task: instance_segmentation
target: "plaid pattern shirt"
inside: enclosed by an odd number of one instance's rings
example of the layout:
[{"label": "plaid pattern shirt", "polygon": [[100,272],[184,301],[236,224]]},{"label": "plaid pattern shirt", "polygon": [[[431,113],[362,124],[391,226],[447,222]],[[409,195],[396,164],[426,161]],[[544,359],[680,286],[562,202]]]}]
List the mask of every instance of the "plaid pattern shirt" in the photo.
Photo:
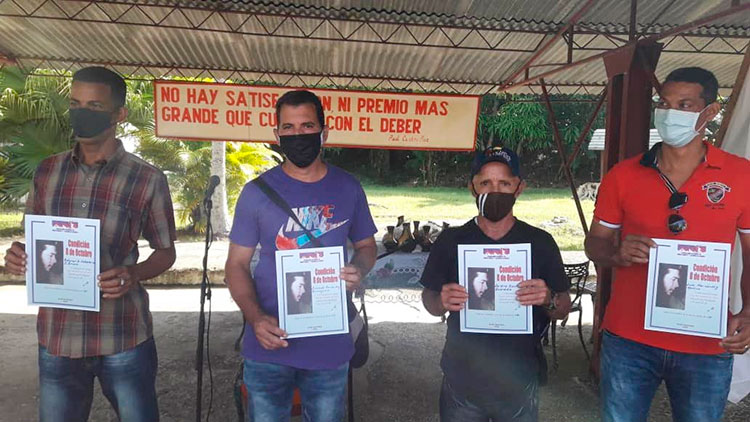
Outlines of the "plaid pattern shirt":
[{"label": "plaid pattern shirt", "polygon": [[[100,219],[101,228],[101,272],[117,266],[131,266],[138,262],[138,239],[142,233],[152,249],[165,249],[171,247],[176,237],[172,203],[165,175],[158,169],[124,150],[121,142],[117,140],[118,145],[115,153],[107,160],[88,166],[81,161],[77,143],[74,149],[45,159],[36,170],[26,212],[31,214]],[[53,355],[75,358],[110,355],[132,348],[152,337],[152,319],[150,314],[148,292],[138,283],[121,298],[101,301],[100,312],[93,312],[40,307],[37,322],[38,341]]]}]

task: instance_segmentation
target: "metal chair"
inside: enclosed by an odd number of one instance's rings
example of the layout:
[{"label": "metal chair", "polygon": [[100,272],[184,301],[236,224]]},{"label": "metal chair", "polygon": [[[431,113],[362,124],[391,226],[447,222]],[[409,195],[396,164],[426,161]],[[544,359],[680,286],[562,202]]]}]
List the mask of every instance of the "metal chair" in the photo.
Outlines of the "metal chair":
[{"label": "metal chair", "polygon": [[[571,285],[571,289],[575,295],[571,302],[571,308],[569,313],[578,312],[578,331],[580,340],[587,358],[590,360],[590,356],[586,346],[582,331],[582,305],[581,301],[584,293],[593,294],[593,291],[586,286],[586,281],[589,274],[589,261],[576,264],[564,264],[564,269]],[[553,354],[553,370],[558,369],[558,360],[556,344],[556,336],[557,320],[551,320],[549,330],[545,330],[544,336],[546,341],[547,332],[551,332],[551,339]],[[560,321],[560,327],[565,327],[568,321],[569,315]],[[545,341],[545,344],[549,342]]]},{"label": "metal chair", "polygon": [[[571,309],[569,313],[578,312],[578,328],[579,338],[585,354],[588,360],[590,360],[590,356],[585,343],[582,330],[582,298],[584,294],[594,295],[595,291],[588,287],[586,283],[589,275],[589,261],[577,264],[564,264],[565,271],[570,281],[575,295],[571,303]],[[561,326],[564,327],[568,320],[568,316],[561,321]]]}]

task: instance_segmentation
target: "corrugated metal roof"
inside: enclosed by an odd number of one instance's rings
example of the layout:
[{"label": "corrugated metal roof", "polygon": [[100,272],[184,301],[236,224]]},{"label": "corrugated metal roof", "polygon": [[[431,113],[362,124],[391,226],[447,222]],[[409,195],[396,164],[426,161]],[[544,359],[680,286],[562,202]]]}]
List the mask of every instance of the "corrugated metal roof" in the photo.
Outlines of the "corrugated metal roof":
[{"label": "corrugated metal roof", "polygon": [[[242,12],[253,11],[257,13],[284,14],[292,13],[304,16],[334,18],[355,16],[367,20],[434,25],[469,25],[496,29],[553,31],[565,23],[567,18],[582,6],[585,0],[569,1],[545,0],[469,0],[447,1],[423,0],[313,0],[291,1],[239,0],[126,0],[131,4],[172,5],[208,10],[218,9]],[[649,33],[659,33],[665,29],[691,21],[710,13],[725,9],[731,4],[731,0],[682,0],[675,2],[660,0],[640,0],[637,7],[637,18],[640,33],[647,28]],[[605,32],[627,33],[629,25],[630,2],[623,0],[599,0],[581,21],[582,25]],[[747,17],[731,16],[690,32],[731,35],[748,34]]]},{"label": "corrugated metal roof", "polygon": [[[605,129],[596,129],[593,134],[588,146],[588,150],[597,151],[602,151],[604,150],[606,131]],[[662,141],[656,129],[650,129],[649,134],[649,149],[657,143]]]},{"label": "corrugated metal roof", "polygon": [[[449,85],[459,92],[480,93],[501,82],[527,61],[537,47],[568,20],[586,1],[512,0],[505,1],[475,0],[439,1],[417,0],[330,0],[283,2],[239,0],[230,1],[126,0],[112,1],[0,0],[0,54],[18,58],[23,66],[68,67],[72,63],[105,63],[125,73],[140,75],[197,75],[207,68],[217,77],[247,78],[291,85],[325,83],[358,85],[447,91]],[[723,88],[731,87],[750,39],[750,12],[742,12],[693,31],[694,36],[664,40],[670,42],[659,63],[657,74],[660,79],[677,66],[698,65],[715,72]],[[573,36],[580,48],[574,49],[573,62],[611,48],[622,42],[595,35],[591,30],[603,31],[621,38],[627,31],[630,2],[621,0],[599,0],[575,27],[584,33]],[[687,0],[676,2],[644,0],[638,1],[639,28],[650,34],[727,8],[731,0]],[[558,73],[545,79],[559,93],[581,92],[580,86],[602,87],[607,78],[600,60]],[[559,40],[537,63],[565,63],[568,57],[565,41]],[[538,92],[538,88],[520,87],[513,92]],[[725,36],[721,41],[705,37],[708,33]],[[553,67],[534,67],[531,76]],[[668,52],[692,49],[702,51],[691,53]]]}]

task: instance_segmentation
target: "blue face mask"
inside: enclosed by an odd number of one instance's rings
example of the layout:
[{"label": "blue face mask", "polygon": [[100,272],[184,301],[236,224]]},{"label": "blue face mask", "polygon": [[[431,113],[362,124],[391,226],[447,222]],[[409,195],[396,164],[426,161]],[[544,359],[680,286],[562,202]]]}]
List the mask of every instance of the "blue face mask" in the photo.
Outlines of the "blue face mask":
[{"label": "blue face mask", "polygon": [[662,140],[668,145],[677,148],[685,146],[693,140],[699,133],[705,125],[696,130],[695,126],[702,111],[700,112],[693,112],[671,109],[666,109],[656,108],[654,116],[654,124]]}]

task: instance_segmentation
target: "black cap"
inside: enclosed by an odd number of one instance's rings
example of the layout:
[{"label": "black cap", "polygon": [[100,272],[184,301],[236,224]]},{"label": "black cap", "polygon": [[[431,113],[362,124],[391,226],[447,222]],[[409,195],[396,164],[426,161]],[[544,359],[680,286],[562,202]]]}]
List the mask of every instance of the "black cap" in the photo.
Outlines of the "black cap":
[{"label": "black cap", "polygon": [[485,164],[492,162],[499,162],[505,164],[510,168],[511,172],[514,176],[521,177],[519,160],[517,155],[512,149],[501,147],[490,147],[476,154],[472,162],[471,169],[471,176],[472,178],[478,173]]}]

